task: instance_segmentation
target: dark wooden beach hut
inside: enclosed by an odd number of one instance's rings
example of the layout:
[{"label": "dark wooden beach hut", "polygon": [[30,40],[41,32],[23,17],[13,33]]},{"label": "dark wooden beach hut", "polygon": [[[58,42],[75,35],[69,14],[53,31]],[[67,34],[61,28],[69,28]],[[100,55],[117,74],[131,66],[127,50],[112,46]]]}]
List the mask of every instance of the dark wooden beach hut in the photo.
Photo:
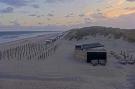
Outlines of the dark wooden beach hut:
[{"label": "dark wooden beach hut", "polygon": [[87,63],[90,63],[94,65],[101,64],[102,65],[106,65],[107,61],[107,53],[105,49],[104,50],[104,45],[103,45],[99,43],[88,43],[86,44],[79,44],[75,45],[75,55],[77,58],[78,59],[83,59],[87,61]]}]

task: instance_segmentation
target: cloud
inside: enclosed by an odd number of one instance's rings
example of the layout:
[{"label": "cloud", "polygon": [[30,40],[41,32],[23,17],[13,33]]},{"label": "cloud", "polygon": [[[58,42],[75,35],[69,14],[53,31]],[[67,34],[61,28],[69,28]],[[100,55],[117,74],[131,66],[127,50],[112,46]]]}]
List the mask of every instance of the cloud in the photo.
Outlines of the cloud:
[{"label": "cloud", "polygon": [[65,16],[67,18],[75,16],[73,15],[75,14],[71,13]]},{"label": "cloud", "polygon": [[46,16],[53,17],[54,15],[55,14],[48,13],[48,15]]},{"label": "cloud", "polygon": [[42,16],[39,15],[35,17],[39,18]]},{"label": "cloud", "polygon": [[78,15],[80,17],[84,18],[85,21],[88,22],[88,20],[91,20],[92,16],[94,13],[94,12],[90,10],[88,11],[87,11],[83,13]]},{"label": "cloud", "polygon": [[44,15],[39,15],[35,14],[32,14],[28,15],[28,16],[40,18],[40,17],[44,17]]},{"label": "cloud", "polygon": [[18,7],[27,5],[27,2],[29,1],[23,0],[0,0],[1,3],[4,3],[8,5],[17,6]]},{"label": "cloud", "polygon": [[108,19],[101,13],[95,13],[91,15],[92,18],[97,19]]},{"label": "cloud", "polygon": [[122,16],[131,14],[135,13],[135,8],[118,8],[120,9],[115,8],[113,9],[108,11],[104,13],[104,17],[105,16],[109,18],[114,18]]},{"label": "cloud", "polygon": [[135,0],[126,0],[130,2],[135,2]]},{"label": "cloud", "polygon": [[21,24],[16,20],[12,21],[9,22],[12,24],[14,25],[12,26],[21,26]]},{"label": "cloud", "polygon": [[94,21],[90,18],[84,18],[84,22],[87,23],[92,23]]},{"label": "cloud", "polygon": [[77,15],[80,17],[84,17],[86,15],[82,14]]},{"label": "cloud", "polygon": [[65,2],[70,2],[75,0],[47,0],[44,2],[48,3],[52,3]]},{"label": "cloud", "polygon": [[54,3],[62,0],[46,0],[46,3]]},{"label": "cloud", "polygon": [[125,28],[135,28],[135,24],[134,26],[135,20],[135,13],[131,14],[125,16],[122,16],[117,19],[119,22],[119,26]]},{"label": "cloud", "polygon": [[84,20],[86,22],[78,25],[79,26],[96,26],[94,25],[99,26],[104,26],[111,27],[122,28],[126,29],[124,28],[130,29],[134,29],[135,27],[134,23],[135,19],[135,14],[128,14],[130,15],[121,16],[117,18],[111,19],[106,19],[108,18],[104,19],[100,19],[102,20],[97,19],[96,21],[93,21],[93,18],[92,20],[88,18],[88,21],[87,18]]},{"label": "cloud", "polygon": [[89,17],[90,16],[94,13],[91,11],[89,11],[85,13],[85,16]]},{"label": "cloud", "polygon": [[126,8],[124,9],[126,10],[135,10],[135,7],[128,7]]},{"label": "cloud", "polygon": [[38,25],[42,25],[44,23],[39,22]]},{"label": "cloud", "polygon": [[48,18],[46,19],[49,21],[52,19]]},{"label": "cloud", "polygon": [[129,8],[125,8],[126,6],[125,7],[126,0],[112,0],[108,1],[109,5],[111,5],[111,7],[108,7],[102,12],[105,17],[110,18],[117,18],[121,16],[127,15],[135,13],[135,9],[134,8],[130,8],[129,10]]},{"label": "cloud", "polygon": [[105,25],[108,26],[116,27],[123,28],[135,28],[134,22],[135,20],[135,13],[133,14],[126,15],[113,19],[109,19],[105,21],[100,22],[100,23]]},{"label": "cloud", "polygon": [[37,15],[35,14],[31,14],[28,16],[32,16],[33,17]]},{"label": "cloud", "polygon": [[11,7],[7,7],[7,8],[0,10],[0,13],[11,13],[15,10]]},{"label": "cloud", "polygon": [[33,8],[40,8],[39,5],[33,4],[35,5],[32,5]]}]

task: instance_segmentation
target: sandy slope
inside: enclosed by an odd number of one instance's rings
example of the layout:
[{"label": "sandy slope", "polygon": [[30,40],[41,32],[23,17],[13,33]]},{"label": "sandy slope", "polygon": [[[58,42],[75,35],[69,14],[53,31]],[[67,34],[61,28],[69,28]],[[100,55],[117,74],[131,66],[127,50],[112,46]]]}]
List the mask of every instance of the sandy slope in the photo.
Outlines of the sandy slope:
[{"label": "sandy slope", "polygon": [[[62,43],[57,50],[54,55],[48,58],[48,59],[37,61],[15,61],[17,62],[11,61],[0,61],[0,89],[134,89],[135,87],[133,87],[134,80],[130,80],[133,79],[135,73],[133,73],[135,66],[133,65],[125,65],[125,66],[118,63],[117,62],[117,61],[113,56],[109,55],[108,62],[107,66],[96,66],[94,67],[91,65],[82,60],[75,59],[73,53],[74,55],[74,45],[79,42],[62,40]],[[119,41],[109,40],[100,37],[94,38],[89,37],[89,40],[85,40],[79,41],[82,42],[88,42],[101,41],[106,44],[104,45],[110,44],[110,46],[107,46],[108,51],[110,50],[114,50],[114,44],[119,44],[117,43],[120,41],[123,42],[123,46],[127,45],[128,50],[131,47],[132,50],[135,51],[133,47],[135,46],[129,46],[129,44],[120,40]],[[121,47],[122,46],[118,45],[116,47],[117,51],[119,47]]]}]

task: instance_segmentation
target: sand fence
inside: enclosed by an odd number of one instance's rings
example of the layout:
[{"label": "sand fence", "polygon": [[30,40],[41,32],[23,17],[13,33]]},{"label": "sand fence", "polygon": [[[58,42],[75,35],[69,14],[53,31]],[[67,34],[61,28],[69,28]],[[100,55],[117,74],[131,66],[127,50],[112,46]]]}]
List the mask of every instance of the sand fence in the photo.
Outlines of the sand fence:
[{"label": "sand fence", "polygon": [[38,40],[40,39],[36,40],[24,40],[17,42],[17,41],[12,43],[12,42],[8,44],[4,45],[3,44],[0,48],[0,60],[42,60],[46,59],[46,58],[54,53],[58,46],[61,38],[61,36],[58,36],[52,39],[43,39],[45,38]]},{"label": "sand fence", "polygon": [[111,51],[110,54],[116,58],[120,64],[135,64],[135,56],[134,55],[127,52],[128,51],[120,50],[119,54],[118,52]]}]

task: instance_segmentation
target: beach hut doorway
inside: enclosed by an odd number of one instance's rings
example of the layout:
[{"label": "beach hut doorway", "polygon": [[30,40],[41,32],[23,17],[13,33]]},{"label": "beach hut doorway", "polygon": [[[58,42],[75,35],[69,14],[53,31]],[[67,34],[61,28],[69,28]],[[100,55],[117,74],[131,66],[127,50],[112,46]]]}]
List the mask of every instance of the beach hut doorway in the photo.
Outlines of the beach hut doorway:
[{"label": "beach hut doorway", "polygon": [[87,62],[92,64],[95,65],[99,64],[104,65],[106,65],[107,59],[107,53],[105,52],[96,52],[92,51],[94,52],[87,52]]}]

